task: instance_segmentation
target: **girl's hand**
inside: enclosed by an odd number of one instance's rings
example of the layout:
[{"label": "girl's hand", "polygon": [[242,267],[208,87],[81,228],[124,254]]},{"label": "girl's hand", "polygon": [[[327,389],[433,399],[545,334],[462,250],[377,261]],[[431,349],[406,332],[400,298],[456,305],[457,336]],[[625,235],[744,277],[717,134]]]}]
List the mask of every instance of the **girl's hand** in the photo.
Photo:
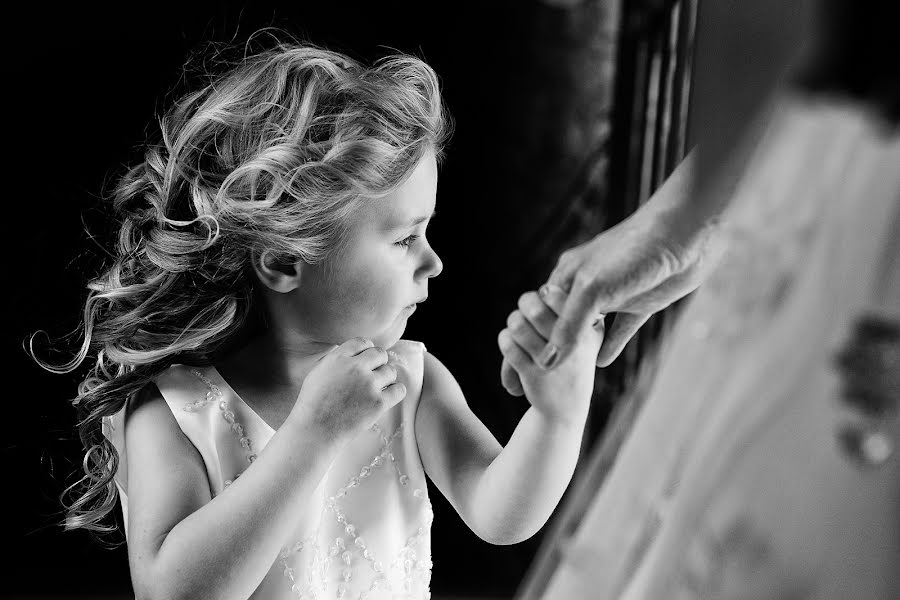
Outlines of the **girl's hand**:
[{"label": "girl's hand", "polygon": [[534,407],[546,417],[559,423],[570,424],[586,417],[593,390],[597,354],[603,341],[604,333],[601,319],[597,328],[587,325],[574,334],[572,350],[553,371],[546,371],[537,364],[538,358],[558,320],[558,316],[566,302],[566,294],[557,286],[544,286],[541,293],[529,292],[521,296],[518,303],[519,308],[511,313],[507,321],[507,327],[498,334],[498,344],[504,357],[504,364],[512,367],[524,390],[525,395]]},{"label": "girl's hand", "polygon": [[292,413],[322,428],[330,435],[349,440],[374,424],[382,414],[398,403],[405,397],[407,390],[405,385],[397,380],[397,355],[375,346],[371,340],[360,338],[353,338],[338,346],[322,357],[305,378]]}]

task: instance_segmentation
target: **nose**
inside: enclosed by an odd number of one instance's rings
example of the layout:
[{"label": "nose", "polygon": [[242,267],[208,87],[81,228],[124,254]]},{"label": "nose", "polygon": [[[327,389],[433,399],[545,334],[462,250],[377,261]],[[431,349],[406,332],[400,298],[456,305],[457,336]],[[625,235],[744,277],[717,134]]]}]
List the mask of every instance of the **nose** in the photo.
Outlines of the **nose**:
[{"label": "nose", "polygon": [[427,278],[431,278],[440,274],[443,269],[443,263],[437,254],[430,245],[428,245],[423,257],[423,265],[420,270],[420,277]]}]

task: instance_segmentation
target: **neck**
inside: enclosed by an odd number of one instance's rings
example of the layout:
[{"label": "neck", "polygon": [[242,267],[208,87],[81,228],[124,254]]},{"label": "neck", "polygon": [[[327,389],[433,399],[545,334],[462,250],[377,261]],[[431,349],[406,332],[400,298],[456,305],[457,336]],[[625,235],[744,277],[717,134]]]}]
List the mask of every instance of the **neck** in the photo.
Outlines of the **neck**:
[{"label": "neck", "polygon": [[332,349],[334,345],[306,339],[288,338],[278,334],[275,330],[268,329],[250,339],[247,344],[224,358],[223,362],[227,365],[231,365],[264,387],[299,388],[307,375],[319,359]]}]

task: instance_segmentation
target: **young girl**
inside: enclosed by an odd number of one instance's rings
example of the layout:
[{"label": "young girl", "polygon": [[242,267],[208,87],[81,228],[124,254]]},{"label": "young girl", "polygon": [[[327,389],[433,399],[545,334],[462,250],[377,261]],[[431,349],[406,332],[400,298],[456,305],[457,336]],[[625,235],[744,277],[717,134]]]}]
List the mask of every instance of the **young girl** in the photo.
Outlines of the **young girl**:
[{"label": "young girl", "polygon": [[513,544],[532,536],[550,516],[571,478],[588,409],[600,336],[591,329],[565,363],[546,374],[534,364],[564,300],[558,292],[525,294],[498,339],[502,353],[517,370],[531,407],[504,448],[474,415],[451,372],[420,343],[401,339],[407,322],[443,265],[424,235],[435,210],[437,167],[448,129],[435,73],[416,57],[393,55],[367,68],[345,56],[308,45],[286,44],[242,59],[231,70],[178,101],[161,122],[162,139],[117,185],[113,205],[121,220],[116,260],[91,287],[85,310],[85,339],[78,357],[59,371],[72,371],[96,348],[96,366],[79,387],[80,433],[85,446],[86,491],[69,509],[66,527],[109,531],[98,524],[121,501],[134,591],[138,599],[429,598],[431,510],[426,473],[476,535],[494,544]]}]

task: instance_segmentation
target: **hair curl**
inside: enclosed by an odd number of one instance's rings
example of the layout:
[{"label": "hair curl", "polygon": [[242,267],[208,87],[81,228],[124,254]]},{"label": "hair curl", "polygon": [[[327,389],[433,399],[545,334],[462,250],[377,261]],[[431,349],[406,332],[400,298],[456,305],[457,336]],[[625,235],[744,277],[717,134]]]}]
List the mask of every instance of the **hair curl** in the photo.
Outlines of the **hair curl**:
[{"label": "hair curl", "polygon": [[[403,183],[429,147],[440,160],[452,124],[445,113],[435,72],[418,57],[392,54],[367,67],[350,57],[309,44],[277,42],[274,47],[228,62],[224,74],[208,76],[205,86],[180,98],[160,120],[161,140],[147,146],[144,160],[120,177],[111,198],[118,233],[116,248],[99,276],[89,282],[82,322],[75,331],[85,335],[78,354],[62,366],[45,363],[34,355],[32,334],[26,351],[42,368],[57,373],[71,373],[95,352],[96,361],[71,401],[77,410],[79,436],[84,447],[83,476],[59,496],[67,515],[62,524],[65,531],[83,528],[99,534],[118,530],[101,523],[114,509],[118,493],[113,480],[120,460],[114,446],[102,434],[102,419],[115,414],[154,377],[175,362],[204,366],[240,340],[248,327],[263,318],[253,301],[256,282],[250,265],[254,252],[268,250],[276,260],[300,258],[310,264],[324,261],[340,249],[347,217],[361,200],[386,195]],[[64,496],[74,491],[77,498],[68,506]]]}]

